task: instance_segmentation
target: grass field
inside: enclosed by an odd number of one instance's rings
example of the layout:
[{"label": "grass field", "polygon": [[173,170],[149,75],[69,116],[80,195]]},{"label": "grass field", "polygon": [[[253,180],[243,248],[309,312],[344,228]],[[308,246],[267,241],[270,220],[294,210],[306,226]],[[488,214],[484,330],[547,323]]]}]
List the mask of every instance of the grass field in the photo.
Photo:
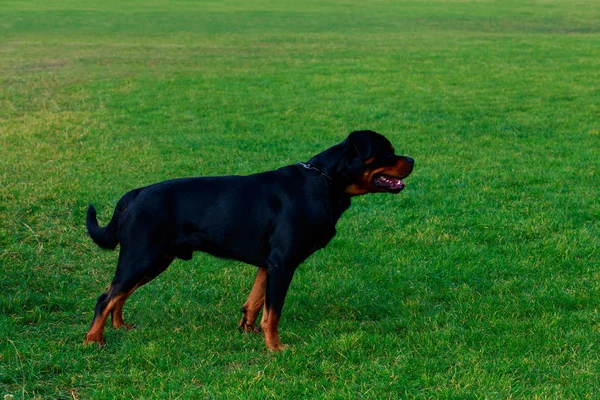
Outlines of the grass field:
[{"label": "grass field", "polygon": [[[25,1],[0,1],[0,394],[22,398],[186,398],[245,399],[272,398],[385,399],[408,398],[598,398],[600,390],[600,2],[593,0],[286,1]],[[300,267],[292,284],[280,326],[281,339],[291,347],[280,354],[267,353],[261,336],[239,334],[235,328],[256,271],[252,267],[199,254],[190,262],[177,261],[155,281],[139,290],[126,305],[125,318],[139,327],[127,333],[107,327],[105,349],[82,345],[97,296],[109,285],[118,253],[99,250],[86,235],[83,217],[88,203],[94,202],[105,225],[119,196],[133,188],[176,176],[250,174],[307,159],[358,129],[372,129],[389,136],[399,153],[416,158],[416,168],[402,194],[358,197],[338,225],[338,237]]]}]

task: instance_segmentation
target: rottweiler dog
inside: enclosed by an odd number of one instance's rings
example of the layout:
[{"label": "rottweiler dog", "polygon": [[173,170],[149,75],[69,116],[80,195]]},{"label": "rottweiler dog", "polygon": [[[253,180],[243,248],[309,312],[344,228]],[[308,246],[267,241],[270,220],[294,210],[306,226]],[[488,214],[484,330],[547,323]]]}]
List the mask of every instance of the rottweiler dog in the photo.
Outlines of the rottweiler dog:
[{"label": "rottweiler dog", "polygon": [[[90,204],[87,214],[87,230],[94,242],[102,248],[113,249],[120,243],[120,252],[115,275],[108,290],[98,298],[92,323],[84,341],[103,345],[103,329],[109,314],[114,328],[133,328],[124,322],[122,312],[125,301],[137,288],[149,282],[165,270],[175,258],[190,260],[194,251],[202,251],[218,257],[235,259],[259,268],[248,299],[241,309],[243,315],[238,327],[241,332],[264,332],[267,348],[275,352],[283,348],[277,333],[285,297],[296,268],[315,251],[326,246],[336,233],[335,224],[351,204],[351,197],[371,193],[398,193],[405,188],[404,178],[413,171],[414,159],[396,155],[390,142],[382,135],[372,131],[354,131],[342,142],[313,157],[306,163],[301,162],[274,170],[246,176],[196,177],[169,180],[130,191],[118,201],[111,220],[106,227],[99,227],[95,208]],[[257,317],[264,305],[261,323],[256,327]]]}]

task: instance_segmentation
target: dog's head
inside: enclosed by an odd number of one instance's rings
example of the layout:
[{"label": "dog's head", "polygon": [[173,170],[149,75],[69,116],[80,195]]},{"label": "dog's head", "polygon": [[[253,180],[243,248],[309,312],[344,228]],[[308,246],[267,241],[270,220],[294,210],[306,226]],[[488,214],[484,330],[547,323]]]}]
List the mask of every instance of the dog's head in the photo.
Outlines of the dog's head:
[{"label": "dog's head", "polygon": [[399,193],[406,186],[402,179],[406,178],[413,171],[414,161],[411,157],[396,155],[393,145],[382,135],[372,131],[353,131],[342,144],[346,154],[347,170],[352,182],[346,187],[345,192],[352,196],[381,192],[392,193]]}]

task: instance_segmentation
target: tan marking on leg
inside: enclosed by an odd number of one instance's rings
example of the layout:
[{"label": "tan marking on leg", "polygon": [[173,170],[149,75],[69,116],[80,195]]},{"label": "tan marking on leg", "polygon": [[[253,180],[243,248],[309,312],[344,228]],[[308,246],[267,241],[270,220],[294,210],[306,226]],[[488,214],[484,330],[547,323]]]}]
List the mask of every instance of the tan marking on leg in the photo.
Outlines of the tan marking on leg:
[{"label": "tan marking on leg", "polygon": [[117,329],[121,328],[130,329],[133,327],[131,325],[124,322],[122,314],[122,310],[125,300],[126,299],[123,299],[117,303],[111,315],[112,317],[112,324],[113,328]]},{"label": "tan marking on leg", "polygon": [[266,306],[266,301],[265,301],[261,320],[260,324],[261,330],[262,328],[262,326],[267,323],[266,322],[268,319],[269,312]]},{"label": "tan marking on leg", "polygon": [[112,320],[112,326],[116,329],[122,328],[125,329],[133,329],[135,325],[129,324],[124,322],[122,312],[123,306],[128,297],[141,285],[139,284],[132,289],[121,297],[120,297],[118,302],[115,305],[113,310],[111,314]]},{"label": "tan marking on leg", "polygon": [[263,318],[261,322],[261,327],[265,335],[266,346],[268,350],[276,352],[281,350],[285,348],[280,342],[278,334],[278,325],[280,316],[265,307]]},{"label": "tan marking on leg", "polygon": [[239,329],[248,332],[258,332],[258,329],[255,325],[258,314],[263,306],[265,297],[267,274],[267,270],[263,268],[259,268],[252,289],[246,302],[242,308],[243,316],[238,326]]},{"label": "tan marking on leg", "polygon": [[84,344],[95,342],[102,346],[104,345],[103,338],[103,332],[105,323],[108,317],[112,310],[123,295],[119,295],[113,299],[112,298],[98,318],[95,318],[90,329],[86,335],[84,342]]}]

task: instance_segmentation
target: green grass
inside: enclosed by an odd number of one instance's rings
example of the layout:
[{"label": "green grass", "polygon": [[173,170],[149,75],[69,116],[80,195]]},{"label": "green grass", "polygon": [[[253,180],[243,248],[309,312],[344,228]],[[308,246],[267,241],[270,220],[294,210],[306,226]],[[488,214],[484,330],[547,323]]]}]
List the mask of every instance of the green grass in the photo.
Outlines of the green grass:
[{"label": "green grass", "polygon": [[[462,1],[238,1],[4,1],[0,5],[0,394],[20,398],[366,398],[597,398],[600,388],[600,156],[600,5],[596,0]],[[84,215],[89,201],[97,205],[100,221],[106,224],[119,197],[130,189],[172,177],[252,173],[303,160],[336,143],[354,129],[372,129],[388,135],[399,152],[416,158],[416,168],[401,196],[374,195],[357,198],[338,226],[338,237],[301,266],[292,284],[280,326],[282,341],[291,347],[278,355],[265,352],[263,337],[237,334],[236,325],[255,273],[253,268],[199,254],[189,263],[178,261],[156,280],[138,291],[125,306],[125,318],[140,327],[128,333],[107,328],[105,349],[82,345],[96,299],[112,278],[118,252],[100,251],[85,234]]]}]

